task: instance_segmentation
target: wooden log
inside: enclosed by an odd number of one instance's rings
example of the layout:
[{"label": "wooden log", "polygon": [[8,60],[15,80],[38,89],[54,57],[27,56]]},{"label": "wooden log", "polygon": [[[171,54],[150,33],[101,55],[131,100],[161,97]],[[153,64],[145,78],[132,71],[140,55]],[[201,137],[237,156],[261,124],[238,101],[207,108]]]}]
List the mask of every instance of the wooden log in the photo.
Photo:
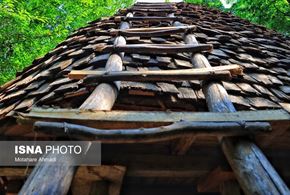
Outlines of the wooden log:
[{"label": "wooden log", "polygon": [[101,71],[88,71],[80,70],[72,71],[67,75],[71,79],[83,79],[88,76],[91,79],[85,79],[84,82],[88,81],[88,83],[95,81],[95,82],[104,81],[102,82],[119,81],[161,81],[184,80],[201,80],[214,79],[229,80],[233,76],[242,75],[242,70],[241,66],[235,65],[229,65],[225,66],[222,66],[210,68],[192,69],[167,70],[149,71],[121,71],[117,72],[117,71],[113,72]]},{"label": "wooden log", "polygon": [[[49,154],[50,156],[55,157],[59,160],[62,160],[60,165],[51,164],[47,163],[38,163],[20,191],[20,194],[50,194],[67,194],[69,188],[76,169],[76,167],[72,166],[72,161],[68,158],[62,159],[61,156],[54,156],[57,154]],[[92,95],[82,104],[81,109],[111,109],[112,102],[108,102],[106,95],[114,102],[116,96],[114,92],[117,90],[115,86],[107,85],[105,84],[100,87],[95,89]],[[122,63],[121,56],[116,54],[112,54],[109,59],[106,65],[106,70],[112,71],[122,69]],[[127,43],[123,37],[117,37],[114,44],[119,45]],[[129,28],[129,23],[125,22],[121,22],[121,28]],[[98,99],[92,100],[98,96],[106,97],[98,101]],[[118,195],[118,191],[114,190],[110,195]],[[118,86],[118,83],[115,84]],[[120,59],[116,61],[116,59]],[[107,100],[104,102],[102,101]]]},{"label": "wooden log", "polygon": [[[233,138],[223,138],[221,144],[222,142],[222,148],[236,176],[239,183],[246,194],[289,194],[290,192],[285,184],[263,154],[254,143],[248,142],[243,139],[237,140],[233,140]],[[215,112],[236,112],[235,108],[230,100],[226,91],[221,84],[214,82],[205,84],[203,87],[203,90],[206,97],[207,106],[210,111]],[[210,67],[210,65],[206,58],[200,54],[195,54],[192,58],[192,62],[196,68],[206,67]],[[199,45],[193,34],[185,36],[185,42],[190,44]]]},{"label": "wooden log", "polygon": [[[106,83],[102,83],[97,86],[93,92],[80,107],[80,109],[85,110],[89,109],[94,110],[109,110],[112,108],[115,101],[117,97],[120,84],[120,82],[115,82],[115,85]],[[109,58],[107,62],[105,67],[106,71],[122,71],[123,63],[122,58],[122,54],[119,54],[113,53]],[[117,47],[122,45],[126,45],[126,41],[124,37],[120,36],[118,37],[117,37],[112,48]],[[122,22],[120,26],[120,29],[126,29],[130,26],[128,22]],[[132,17],[132,14],[128,14],[127,17]]]},{"label": "wooden log", "polygon": [[188,122],[184,121],[171,124],[171,125],[153,128],[129,129],[108,130],[102,129],[97,129],[84,126],[60,122],[45,122],[39,121],[34,123],[34,131],[47,134],[58,136],[68,136],[71,138],[86,140],[93,140],[102,141],[102,143],[131,143],[152,142],[175,139],[176,138],[185,136],[198,134],[199,135],[229,135],[233,136],[240,135],[245,135],[255,133],[270,132],[270,124],[263,122],[249,122],[245,123],[237,122]]},{"label": "wooden log", "polygon": [[229,139],[222,139],[222,147],[226,157],[232,168],[233,169],[242,188],[246,194],[289,194],[290,192],[288,188],[284,183],[278,174],[271,165],[263,154],[261,150],[253,143],[249,141],[245,140]]},{"label": "wooden log", "polygon": [[[157,37],[179,33],[190,32],[196,29],[196,26],[192,25],[190,26],[171,27],[163,27],[145,28],[135,28],[123,30],[117,29],[119,30],[115,30],[115,29],[110,31],[110,34],[115,36],[119,35],[124,36],[133,36],[148,37],[159,36]],[[158,17],[161,18],[163,17]]]},{"label": "wooden log", "polygon": [[56,158],[57,162],[52,164],[50,163],[37,163],[37,164],[21,189],[19,193],[20,195],[39,194],[51,194],[66,195],[68,191],[76,168],[72,165],[72,161],[68,160],[59,154],[53,154],[51,153],[46,157],[51,158]]},{"label": "wooden log", "polygon": [[182,53],[185,52],[196,53],[204,51],[209,51],[213,48],[211,44],[201,44],[197,46],[192,45],[188,44],[189,45],[179,45],[159,44],[134,44],[130,45],[119,45],[113,46],[109,45],[99,46],[95,47],[95,51],[98,52],[103,52],[107,53],[114,52],[121,52],[142,54],[146,53],[147,54],[161,54],[165,53],[170,54]]}]

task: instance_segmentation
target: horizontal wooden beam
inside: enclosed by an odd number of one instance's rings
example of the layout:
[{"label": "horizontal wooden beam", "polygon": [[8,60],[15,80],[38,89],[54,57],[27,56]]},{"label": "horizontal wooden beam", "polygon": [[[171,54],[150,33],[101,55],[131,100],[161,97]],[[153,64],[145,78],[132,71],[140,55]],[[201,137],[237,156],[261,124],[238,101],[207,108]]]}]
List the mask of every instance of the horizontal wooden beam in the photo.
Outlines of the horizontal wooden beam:
[{"label": "horizontal wooden beam", "polygon": [[116,22],[127,21],[152,21],[150,22],[157,21],[182,21],[186,18],[182,17],[165,17],[153,16],[147,17],[149,16],[143,16],[145,17],[139,16],[130,17],[122,16],[118,16],[114,18],[115,23]]},{"label": "horizontal wooden beam", "polygon": [[88,139],[100,141],[103,143],[146,143],[170,140],[190,135],[197,135],[230,136],[244,135],[269,132],[271,128],[270,124],[266,122],[188,122],[186,121],[176,122],[170,125],[166,126],[151,128],[129,129],[121,129],[109,130],[92,128],[85,126],[60,122],[49,122],[37,121],[34,125],[34,131],[55,136],[67,136],[71,138],[82,140],[88,140]]},{"label": "horizontal wooden beam", "polygon": [[118,52],[134,53],[143,54],[145,53],[150,54],[161,54],[165,53],[170,54],[182,53],[185,52],[196,53],[204,51],[208,51],[212,50],[213,46],[210,44],[201,44],[197,46],[193,45],[184,45],[178,44],[180,45],[160,44],[132,44],[130,45],[118,45],[114,46],[110,45],[101,45],[97,46],[94,48],[96,52],[105,52],[103,53]]},{"label": "horizontal wooden beam", "polygon": [[18,113],[19,117],[18,118],[19,120],[23,119],[32,120],[32,119],[41,120],[49,119],[60,120],[64,120],[68,119],[75,120],[98,121],[102,122],[106,121],[111,122],[137,122],[160,123],[170,123],[180,121],[182,120],[187,121],[222,121],[226,122],[235,121],[275,121],[290,120],[290,115],[285,111],[281,109],[277,110],[249,111],[240,111],[233,113],[226,113],[204,112],[183,112],[149,111],[95,111],[74,109],[70,109],[38,108],[34,107],[29,113]]},{"label": "horizontal wooden beam", "polygon": [[[197,26],[193,25],[189,25],[191,26],[172,27],[163,27],[145,28],[134,28],[122,30],[123,29],[115,29],[110,31],[110,34],[114,36],[127,36],[125,37],[132,36],[149,37],[158,36],[162,36],[169,35],[177,33],[183,33],[195,30]],[[158,17],[161,18],[163,17]]]},{"label": "horizontal wooden beam", "polygon": [[97,82],[102,81],[106,82],[115,81],[161,81],[184,80],[205,80],[212,79],[229,80],[233,76],[242,75],[243,71],[242,67],[238,65],[227,65],[225,66],[221,66],[212,68],[190,69],[170,70],[166,70],[132,71],[115,71],[107,72],[109,71],[78,70],[74,70],[69,73],[68,76],[71,79],[83,79],[88,76],[90,76],[86,80],[88,83],[93,82]]}]

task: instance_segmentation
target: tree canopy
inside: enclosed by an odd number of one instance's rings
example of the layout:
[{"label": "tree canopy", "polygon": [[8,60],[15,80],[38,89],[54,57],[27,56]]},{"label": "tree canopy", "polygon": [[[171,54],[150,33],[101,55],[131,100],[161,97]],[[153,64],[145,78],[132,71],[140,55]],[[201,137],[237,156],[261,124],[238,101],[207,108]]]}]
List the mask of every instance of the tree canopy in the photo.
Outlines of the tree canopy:
[{"label": "tree canopy", "polygon": [[[186,2],[205,5],[210,7],[214,7],[222,10],[230,12],[235,15],[248,20],[254,23],[260,24],[265,26],[271,29],[273,29],[286,35],[289,35],[290,31],[290,9],[289,0],[221,0],[185,0]],[[230,8],[225,8],[227,7],[220,2],[222,1],[226,4],[231,4],[232,1],[233,3]]]},{"label": "tree canopy", "polygon": [[115,13],[117,9],[129,6],[132,2],[132,0],[76,0],[48,0],[44,1],[36,0],[0,0],[0,74],[0,84],[12,79],[15,75],[16,72],[21,70],[26,66],[30,64],[34,59],[43,55],[53,48],[62,41],[74,30],[84,25],[88,22],[104,16],[108,16]]}]

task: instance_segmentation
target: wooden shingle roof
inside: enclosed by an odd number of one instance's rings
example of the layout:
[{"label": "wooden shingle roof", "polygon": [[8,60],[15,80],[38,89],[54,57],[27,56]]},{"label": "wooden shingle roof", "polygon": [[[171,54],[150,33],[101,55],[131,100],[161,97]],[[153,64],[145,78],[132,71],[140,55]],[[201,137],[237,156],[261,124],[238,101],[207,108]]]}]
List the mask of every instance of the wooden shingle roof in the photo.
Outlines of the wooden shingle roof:
[{"label": "wooden shingle roof", "polygon": [[[230,14],[199,6],[183,3],[169,4],[168,9],[159,12],[151,9],[145,12],[141,9],[131,8],[119,11],[115,16],[91,22],[88,26],[78,29],[54,49],[43,57],[33,61],[32,65],[26,68],[13,80],[3,85],[0,89],[0,118],[14,115],[15,111],[28,112],[33,106],[44,107],[78,108],[90,94],[97,83],[84,84],[82,80],[71,80],[66,75],[73,70],[103,70],[109,56],[109,52],[97,51],[100,46],[112,45],[116,34],[113,29],[117,29],[122,20],[130,20],[132,28],[150,28],[171,26],[172,21],[177,20],[189,25],[195,25],[194,35],[201,44],[212,44],[214,49],[210,52],[203,52],[212,66],[239,64],[244,68],[244,77],[236,77],[229,81],[221,81],[237,110],[289,109],[290,102],[290,39],[280,34],[236,17]],[[173,110],[206,111],[205,97],[201,89],[201,82],[196,80],[190,81],[177,81],[173,80],[169,82],[142,82],[122,81],[120,87],[120,93],[113,109],[128,110]],[[167,54],[141,54],[137,53],[125,53],[123,60],[124,70],[136,71],[145,70],[163,70],[188,69],[192,67],[189,54],[185,53]],[[177,33],[157,36],[151,36],[145,33],[141,34],[132,34],[126,36],[127,45],[134,44],[168,44],[172,45],[184,43],[182,33]],[[133,11],[135,19],[125,18],[128,11]],[[167,18],[168,12],[174,12],[174,18]],[[145,20],[149,16],[152,20]]]}]

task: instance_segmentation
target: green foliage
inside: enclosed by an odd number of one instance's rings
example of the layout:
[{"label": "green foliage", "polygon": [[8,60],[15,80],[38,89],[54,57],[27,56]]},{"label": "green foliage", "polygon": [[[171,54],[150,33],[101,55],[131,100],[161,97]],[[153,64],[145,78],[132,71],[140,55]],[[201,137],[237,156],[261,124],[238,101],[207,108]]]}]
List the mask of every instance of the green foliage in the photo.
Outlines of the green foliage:
[{"label": "green foliage", "polygon": [[219,0],[186,0],[186,2],[197,4],[207,5],[206,6],[218,8],[224,11],[229,11],[235,15],[248,20],[254,23],[260,24],[280,32],[289,36],[290,32],[290,9],[289,0],[238,0],[231,8],[227,9],[223,7]]},{"label": "green foliage", "polygon": [[0,85],[14,77],[16,72],[21,70],[32,62],[36,58],[43,55],[53,48],[67,37],[69,33],[78,28],[86,25],[86,23],[101,17],[111,15],[115,13],[117,9],[126,7],[132,3],[132,0],[47,0],[43,1],[37,0],[0,0],[0,81]]}]

